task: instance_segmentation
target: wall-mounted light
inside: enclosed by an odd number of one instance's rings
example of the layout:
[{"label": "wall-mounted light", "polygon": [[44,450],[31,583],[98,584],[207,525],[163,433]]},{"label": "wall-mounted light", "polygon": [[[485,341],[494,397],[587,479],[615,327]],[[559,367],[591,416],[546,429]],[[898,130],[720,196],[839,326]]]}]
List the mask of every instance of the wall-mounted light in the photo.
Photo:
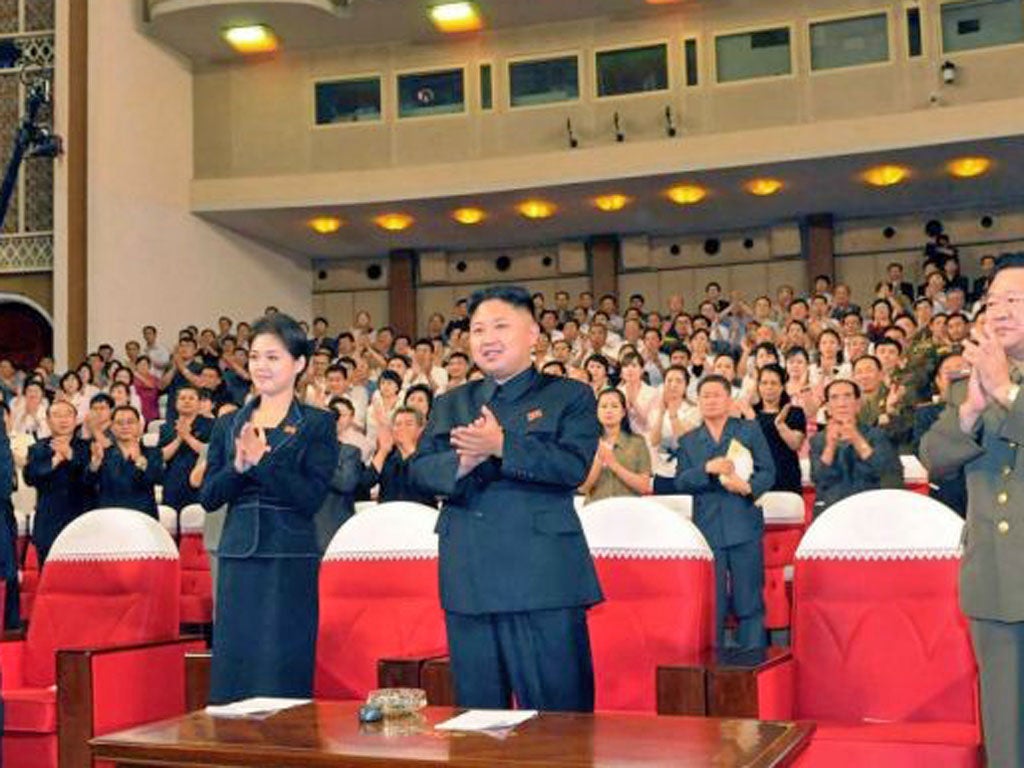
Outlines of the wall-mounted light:
[{"label": "wall-mounted light", "polygon": [[428,14],[432,22],[439,31],[447,33],[456,33],[474,31],[482,29],[483,21],[474,2],[452,2],[436,5],[430,8]]},{"label": "wall-mounted light", "polygon": [[545,219],[551,217],[557,209],[554,204],[542,199],[531,199],[521,202],[516,206],[516,210],[523,216],[530,219]]},{"label": "wall-mounted light", "polygon": [[340,229],[343,223],[339,217],[333,216],[320,216],[310,219],[307,223],[312,230],[321,235],[326,235],[335,233]]},{"label": "wall-mounted light", "polygon": [[452,218],[457,222],[464,225],[475,225],[480,223],[486,218],[486,214],[482,209],[474,207],[461,207],[452,212]]},{"label": "wall-mounted light", "polygon": [[907,167],[893,164],[886,164],[873,167],[866,170],[861,177],[865,182],[873,186],[880,187],[894,186],[904,181],[909,176],[910,171]]},{"label": "wall-mounted light", "polygon": [[407,214],[395,212],[379,215],[373,219],[374,223],[379,227],[385,230],[395,232],[404,230],[410,227],[414,222],[414,218]]},{"label": "wall-mounted light", "polygon": [[957,68],[956,64],[948,60],[943,62],[940,68],[943,83],[947,85],[951,85],[955,83],[957,76]]},{"label": "wall-mounted light", "polygon": [[613,193],[615,194],[602,195],[594,198],[592,202],[599,210],[606,212],[613,212],[621,210],[631,202],[631,198],[623,194]]},{"label": "wall-mounted light", "polygon": [[979,156],[972,156],[954,159],[948,163],[947,168],[948,172],[953,176],[957,178],[973,178],[984,174],[991,168],[991,159]]},{"label": "wall-mounted light", "polygon": [[756,178],[750,180],[743,185],[748,193],[757,196],[770,196],[780,191],[783,186],[783,182],[778,179],[772,178]]},{"label": "wall-mounted light", "polygon": [[693,184],[683,184],[671,187],[666,192],[667,196],[675,203],[681,205],[689,205],[701,202],[707,195],[707,191],[704,187]]},{"label": "wall-mounted light", "polygon": [[279,41],[273,30],[267,25],[257,24],[255,25],[239,26],[227,28],[222,31],[222,36],[237,52],[245,54],[253,54],[270,53],[277,50]]}]

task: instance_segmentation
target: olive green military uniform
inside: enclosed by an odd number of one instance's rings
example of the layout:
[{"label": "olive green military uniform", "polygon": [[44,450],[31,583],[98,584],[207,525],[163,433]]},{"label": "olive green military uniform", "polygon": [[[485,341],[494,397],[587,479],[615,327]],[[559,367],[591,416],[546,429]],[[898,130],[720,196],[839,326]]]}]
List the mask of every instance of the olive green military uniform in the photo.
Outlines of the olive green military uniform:
[{"label": "olive green military uniform", "polygon": [[960,579],[960,604],[969,619],[981,678],[983,724],[988,764],[995,767],[1024,765],[1024,577],[1024,453],[1019,444],[1024,443],[1024,396],[1017,397],[1009,410],[990,403],[970,434],[961,431],[957,406],[966,394],[966,382],[958,382],[952,392],[952,403],[921,441],[921,458],[931,474],[945,476],[962,468],[966,474],[968,505]]}]

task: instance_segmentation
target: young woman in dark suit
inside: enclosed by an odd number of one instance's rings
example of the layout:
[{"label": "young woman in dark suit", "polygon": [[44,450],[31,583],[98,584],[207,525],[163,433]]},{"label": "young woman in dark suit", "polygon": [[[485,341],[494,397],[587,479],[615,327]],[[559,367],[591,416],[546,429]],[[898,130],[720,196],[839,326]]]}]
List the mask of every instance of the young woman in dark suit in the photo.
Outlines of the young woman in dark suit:
[{"label": "young woman in dark suit", "polygon": [[318,617],[317,582],[319,555],[314,517],[327,495],[328,484],[338,464],[338,446],[332,413],[297,402],[294,384],[307,365],[309,346],[304,332],[292,318],[278,313],[254,324],[248,365],[257,396],[241,410],[217,420],[208,452],[208,465],[201,492],[201,502],[209,512],[228,505],[224,527],[218,547],[217,624],[214,634],[210,701],[221,703],[258,695],[308,698],[312,695],[315,646]]}]

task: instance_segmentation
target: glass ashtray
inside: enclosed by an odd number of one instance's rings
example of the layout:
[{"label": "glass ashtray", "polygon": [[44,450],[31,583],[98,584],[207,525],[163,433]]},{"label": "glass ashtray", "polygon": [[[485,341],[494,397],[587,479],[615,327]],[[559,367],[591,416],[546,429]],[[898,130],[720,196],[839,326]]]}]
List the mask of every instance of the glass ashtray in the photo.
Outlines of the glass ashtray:
[{"label": "glass ashtray", "polygon": [[385,688],[370,691],[367,697],[366,704],[379,708],[386,718],[399,717],[414,714],[427,705],[425,690],[416,688]]}]

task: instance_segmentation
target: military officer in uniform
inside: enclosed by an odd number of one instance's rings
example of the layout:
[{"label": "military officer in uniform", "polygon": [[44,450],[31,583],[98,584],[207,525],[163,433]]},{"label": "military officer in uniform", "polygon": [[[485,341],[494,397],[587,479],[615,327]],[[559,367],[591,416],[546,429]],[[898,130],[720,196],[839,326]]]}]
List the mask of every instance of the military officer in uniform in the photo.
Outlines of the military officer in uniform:
[{"label": "military officer in uniform", "polygon": [[411,465],[411,478],[423,489],[446,498],[438,521],[441,601],[445,612],[457,704],[464,707],[501,708],[509,706],[512,692],[519,707],[549,710],[593,711],[595,690],[585,609],[603,599],[573,500],[576,488],[585,480],[596,451],[600,432],[593,394],[585,384],[537,372],[530,355],[539,334],[529,293],[524,288],[500,286],[476,291],[469,303],[471,352],[485,379],[468,383],[438,398]]},{"label": "military officer in uniform", "polygon": [[[677,470],[674,478],[654,477],[653,491],[659,494],[691,494],[693,498],[693,520],[711,547],[715,558],[717,646],[725,647],[724,623],[730,603],[728,586],[731,579],[731,605],[739,623],[736,640],[740,648],[759,648],[765,645],[763,589],[763,512],[753,501],[773,487],[775,470],[769,446],[757,422],[729,417],[731,383],[720,375],[708,375],[698,385],[698,398],[703,424],[680,437],[677,455]],[[734,440],[749,452],[753,461],[753,470],[748,479],[742,478],[734,463],[727,455]]]},{"label": "military officer in uniform", "polygon": [[1024,364],[1024,253],[1000,257],[988,289],[986,317],[965,346],[964,356],[973,367],[968,379],[955,383],[948,408],[921,441],[921,457],[929,472],[943,477],[962,468],[966,476],[968,505],[960,580],[960,606],[969,618],[981,682],[983,730],[989,766],[1024,766],[1024,713],[1021,708],[1024,691],[1024,460],[1019,444],[1024,442],[1024,397],[1020,397],[1020,374]]}]

